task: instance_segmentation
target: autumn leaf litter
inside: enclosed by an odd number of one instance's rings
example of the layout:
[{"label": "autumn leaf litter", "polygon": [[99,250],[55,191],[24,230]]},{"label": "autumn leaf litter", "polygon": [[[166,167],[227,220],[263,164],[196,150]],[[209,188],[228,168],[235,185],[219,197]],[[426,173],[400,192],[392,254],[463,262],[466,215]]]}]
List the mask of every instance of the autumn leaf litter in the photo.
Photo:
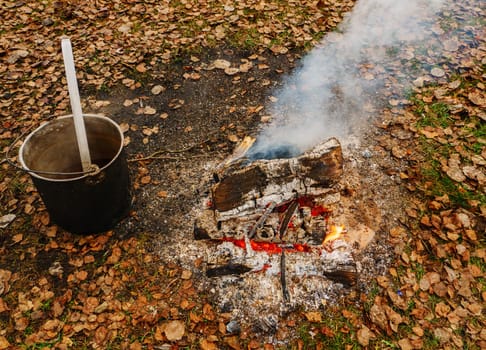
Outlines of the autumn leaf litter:
[{"label": "autumn leaf litter", "polygon": [[[386,344],[403,349],[485,347],[484,315],[485,233],[485,75],[484,10],[479,0],[450,5],[432,29],[439,50],[417,47],[398,52],[396,70],[413,77],[412,91],[408,96],[394,83],[378,93],[383,102],[369,112],[376,117],[366,136],[346,152],[349,175],[345,190],[363,191],[362,198],[373,198],[385,214],[386,229],[380,233],[383,260],[376,266],[376,255],[365,260],[361,286],[326,308],[293,312],[279,321],[277,334],[265,339],[248,325],[233,330],[232,315],[217,309],[200,284],[203,244],[190,241],[194,203],[213,165],[226,157],[241,138],[256,131],[269,117],[265,109],[274,89],[299,62],[299,48],[313,42],[313,36],[340,23],[342,11],[349,11],[351,3],[328,4],[324,1],[295,4],[239,2],[232,5],[182,1],[177,5],[94,1],[81,4],[65,1],[53,2],[7,2],[1,10],[5,30],[0,35],[2,130],[0,140],[3,150],[23,131],[54,115],[68,114],[68,102],[58,44],[60,34],[71,35],[85,108],[112,116],[125,130],[135,199],[131,216],[109,233],[77,237],[53,225],[28,177],[3,163],[0,181],[1,218],[0,299],[0,347],[41,346],[54,348],[115,347],[131,349],[190,346],[206,349],[273,348],[279,342],[303,347],[312,335],[314,345],[324,347],[339,333],[348,336],[341,345],[382,347]],[[188,260],[181,259],[176,248],[187,244],[194,250]],[[364,218],[372,213],[365,203],[356,212]],[[244,49],[227,46],[244,42],[249,45]],[[282,16],[261,15],[263,9]]]}]

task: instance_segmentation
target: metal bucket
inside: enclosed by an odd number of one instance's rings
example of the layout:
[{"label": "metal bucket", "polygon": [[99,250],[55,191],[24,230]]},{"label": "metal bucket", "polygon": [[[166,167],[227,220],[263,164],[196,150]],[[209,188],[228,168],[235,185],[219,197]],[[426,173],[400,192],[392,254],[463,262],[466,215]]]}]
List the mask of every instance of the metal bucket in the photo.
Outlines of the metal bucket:
[{"label": "metal bucket", "polygon": [[83,234],[107,231],[128,214],[131,198],[130,194],[128,168],[123,147],[123,135],[119,126],[109,118],[99,115],[83,114],[92,163],[100,167],[98,171],[83,174],[76,138],[72,115],[60,117],[41,126],[27,136],[19,151],[19,160],[22,166],[30,175],[50,215],[52,221],[70,232]]}]

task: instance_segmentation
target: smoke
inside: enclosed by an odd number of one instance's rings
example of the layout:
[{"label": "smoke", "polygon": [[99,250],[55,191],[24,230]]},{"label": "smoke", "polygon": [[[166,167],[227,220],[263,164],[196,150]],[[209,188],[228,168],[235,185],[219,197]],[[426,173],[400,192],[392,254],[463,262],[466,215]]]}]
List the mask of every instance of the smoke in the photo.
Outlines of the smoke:
[{"label": "smoke", "polygon": [[301,153],[318,143],[332,136],[343,138],[351,134],[365,118],[364,107],[383,84],[378,77],[383,72],[390,50],[398,50],[414,42],[425,40],[429,34],[435,13],[442,4],[442,0],[358,0],[353,10],[343,21],[336,32],[329,33],[316,48],[303,58],[301,67],[285,80],[282,88],[276,92],[277,102],[269,108],[274,120],[259,135],[256,143],[250,151],[249,158],[273,158],[282,146],[291,157]]}]

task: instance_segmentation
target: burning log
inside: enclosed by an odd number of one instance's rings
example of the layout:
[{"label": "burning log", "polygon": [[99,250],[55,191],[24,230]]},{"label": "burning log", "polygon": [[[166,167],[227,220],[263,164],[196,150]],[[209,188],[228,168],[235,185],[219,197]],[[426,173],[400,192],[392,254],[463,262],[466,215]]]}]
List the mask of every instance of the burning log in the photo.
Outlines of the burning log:
[{"label": "burning log", "polygon": [[278,159],[260,159],[250,163],[243,157],[236,161],[231,162],[216,173],[215,178],[219,180],[212,189],[213,207],[216,211],[223,212],[239,208],[241,210],[250,201],[256,201],[257,205],[266,204],[274,197],[276,202],[281,202],[289,199],[297,193],[310,195],[321,194],[323,189],[327,189],[340,178],[343,168],[343,160],[341,147],[338,140],[333,138],[296,158]]}]

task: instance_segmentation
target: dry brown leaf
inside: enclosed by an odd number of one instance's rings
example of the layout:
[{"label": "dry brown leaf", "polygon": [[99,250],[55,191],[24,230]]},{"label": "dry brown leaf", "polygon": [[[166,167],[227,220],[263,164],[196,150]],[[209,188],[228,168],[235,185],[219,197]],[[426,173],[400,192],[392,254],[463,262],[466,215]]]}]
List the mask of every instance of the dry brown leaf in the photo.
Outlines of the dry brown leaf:
[{"label": "dry brown leaf", "polygon": [[229,61],[221,59],[216,59],[212,64],[215,68],[224,70],[225,69],[230,67],[231,65],[231,63]]},{"label": "dry brown leaf", "polygon": [[80,281],[82,281],[86,280],[88,276],[88,272],[84,270],[80,271],[75,273],[75,277]]},{"label": "dry brown leaf", "polygon": [[210,304],[206,303],[203,307],[203,317],[208,320],[214,320],[216,316]]},{"label": "dry brown leaf", "polygon": [[150,183],[151,181],[151,176],[149,175],[145,175],[147,176],[143,176],[140,180],[141,184],[144,184],[145,185]]},{"label": "dry brown leaf", "polygon": [[183,322],[179,320],[174,320],[166,323],[164,327],[164,333],[167,338],[167,340],[172,341],[177,341],[182,339],[185,333],[185,327],[184,322]]},{"label": "dry brown leaf", "polygon": [[240,141],[239,137],[238,136],[234,134],[231,134],[228,136],[228,140],[231,142],[236,143]]},{"label": "dry brown leaf", "polygon": [[312,312],[307,312],[304,314],[308,321],[313,322],[322,322],[322,316],[320,312],[314,311],[310,311]]},{"label": "dry brown leaf", "polygon": [[434,67],[431,71],[431,75],[435,77],[441,77],[445,76],[445,71],[443,69],[436,67]]},{"label": "dry brown leaf", "polygon": [[438,316],[442,317],[446,317],[449,313],[451,310],[450,306],[445,304],[444,302],[439,302],[435,307],[435,312]]},{"label": "dry brown leaf", "polygon": [[233,67],[228,67],[224,69],[225,74],[231,76],[236,74],[239,73],[239,68]]},{"label": "dry brown leaf", "polygon": [[91,297],[86,298],[84,302],[83,312],[84,312],[87,314],[89,314],[93,312],[96,307],[98,307],[99,303],[99,302],[98,298],[90,296]]},{"label": "dry brown leaf", "polygon": [[61,316],[64,311],[64,306],[62,305],[61,304],[59,300],[55,300],[52,305],[51,311],[52,310],[54,318],[55,317],[57,317]]},{"label": "dry brown leaf", "polygon": [[424,329],[419,326],[416,326],[412,327],[412,331],[418,336],[421,337],[424,335]]},{"label": "dry brown leaf", "polygon": [[396,312],[390,307],[386,305],[384,306],[386,314],[388,318],[390,327],[394,332],[398,332],[398,328],[399,324],[403,322],[401,315]]},{"label": "dry brown leaf", "polygon": [[472,103],[481,107],[486,108],[486,93],[477,89],[473,91],[472,91],[468,94],[468,98]]},{"label": "dry brown leaf", "polygon": [[217,345],[213,342],[206,339],[202,339],[199,344],[201,349],[204,350],[218,350],[218,349]]},{"label": "dry brown leaf", "polygon": [[129,349],[130,350],[142,350],[143,348],[141,343],[137,340],[136,341],[130,344]]},{"label": "dry brown leaf", "polygon": [[138,65],[134,68],[140,73],[145,73],[147,71],[147,67],[146,69],[145,63],[142,63]]},{"label": "dry brown leaf", "polygon": [[202,317],[201,317],[195,313],[194,312],[190,312],[189,315],[189,319],[190,317],[191,322],[196,323],[198,323],[202,321],[203,320]]},{"label": "dry brown leaf", "polygon": [[154,337],[155,340],[159,342],[160,342],[165,340],[165,335],[164,337],[163,330],[164,326],[157,326],[155,330]]},{"label": "dry brown leaf", "polygon": [[243,73],[245,73],[249,71],[253,66],[253,63],[250,61],[246,61],[248,62],[242,63],[239,67],[239,71]]},{"label": "dry brown leaf", "polygon": [[160,198],[167,198],[168,194],[168,192],[164,190],[160,190],[162,191],[157,192],[157,196]]},{"label": "dry brown leaf", "polygon": [[156,109],[150,106],[146,106],[143,111],[143,114],[149,115],[153,115],[157,113]]},{"label": "dry brown leaf", "polygon": [[22,241],[23,239],[23,234],[19,233],[20,234],[16,234],[12,237],[12,241],[15,243],[18,243]]},{"label": "dry brown leaf", "polygon": [[368,346],[371,339],[376,337],[375,336],[374,333],[367,327],[363,325],[357,332],[357,339],[360,345],[366,347]]},{"label": "dry brown leaf", "polygon": [[241,348],[239,342],[239,338],[236,336],[225,337],[225,342],[228,346],[234,350],[240,350]]},{"label": "dry brown leaf", "polygon": [[439,327],[435,328],[433,332],[434,336],[438,339],[441,344],[443,344],[447,342],[451,339],[452,335],[452,330],[447,328],[446,328]]},{"label": "dry brown leaf", "polygon": [[0,335],[0,349],[9,349],[11,345],[8,341],[4,336]]},{"label": "dry brown leaf", "polygon": [[430,127],[428,127],[421,130],[420,129],[420,133],[424,135],[425,136],[430,139],[435,138],[440,135],[439,134],[437,131],[437,129]]},{"label": "dry brown leaf", "polygon": [[459,48],[459,42],[457,38],[453,38],[446,40],[442,43],[445,50],[450,52],[454,52],[458,50]]},{"label": "dry brown leaf", "polygon": [[10,280],[12,275],[11,271],[2,269],[0,269],[0,295],[1,295],[8,292],[10,288],[9,282]]},{"label": "dry brown leaf", "polygon": [[398,341],[398,345],[399,345],[401,350],[413,350],[414,348],[413,346],[408,338],[403,338]]},{"label": "dry brown leaf", "polygon": [[6,302],[1,298],[0,299],[0,314],[6,311],[9,311],[10,310]]},{"label": "dry brown leaf", "polygon": [[15,323],[14,328],[19,331],[24,331],[29,325],[29,319],[26,317],[20,317],[15,319]]},{"label": "dry brown leaf", "polygon": [[112,251],[112,254],[107,258],[106,263],[107,264],[111,264],[113,265],[119,262],[122,254],[122,251],[120,247],[115,246]]},{"label": "dry brown leaf", "polygon": [[97,328],[94,333],[94,340],[97,345],[102,345],[109,339],[107,339],[109,332],[107,328],[103,326],[101,326]]},{"label": "dry brown leaf", "polygon": [[468,305],[467,308],[473,315],[478,316],[482,314],[483,307],[481,304],[477,303],[472,303]]},{"label": "dry brown leaf", "polygon": [[158,95],[162,92],[166,90],[165,87],[164,87],[160,85],[154,85],[156,86],[152,87],[151,92],[153,95]]}]

